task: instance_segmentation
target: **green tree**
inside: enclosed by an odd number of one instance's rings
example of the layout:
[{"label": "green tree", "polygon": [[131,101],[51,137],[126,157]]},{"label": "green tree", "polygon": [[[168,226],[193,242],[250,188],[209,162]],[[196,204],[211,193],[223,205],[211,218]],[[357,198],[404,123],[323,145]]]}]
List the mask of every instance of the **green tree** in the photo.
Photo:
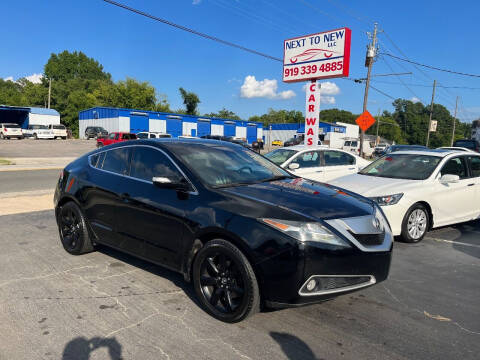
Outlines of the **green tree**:
[{"label": "green tree", "polygon": [[199,98],[196,94],[192,92],[188,92],[180,86],[179,90],[184,104],[186,108],[186,114],[191,115],[197,115],[197,107],[200,102]]},{"label": "green tree", "polygon": [[249,121],[261,122],[267,125],[275,123],[294,123],[305,122],[304,117],[302,111],[290,110],[275,110],[270,108],[267,114],[264,114],[260,116],[253,116],[249,118]]},{"label": "green tree", "polygon": [[57,54],[52,53],[47,63],[44,68],[44,73],[46,78],[55,80],[56,81],[66,81],[74,79],[104,80],[111,81],[111,75],[103,71],[103,67],[99,62],[92,58],[87,57],[84,53],[75,51],[72,53],[66,50],[61,53]]},{"label": "green tree", "polygon": [[349,111],[344,110],[340,110],[335,108],[333,109],[329,109],[321,110],[320,113],[320,121],[328,122],[333,123],[338,122],[342,122],[351,124],[355,124],[355,119],[359,116],[353,114]]},{"label": "green tree", "polygon": [[214,112],[206,114],[203,115],[205,116],[219,118],[237,120],[241,120],[241,118],[233,112],[224,108],[221,109],[221,110],[216,113]]}]

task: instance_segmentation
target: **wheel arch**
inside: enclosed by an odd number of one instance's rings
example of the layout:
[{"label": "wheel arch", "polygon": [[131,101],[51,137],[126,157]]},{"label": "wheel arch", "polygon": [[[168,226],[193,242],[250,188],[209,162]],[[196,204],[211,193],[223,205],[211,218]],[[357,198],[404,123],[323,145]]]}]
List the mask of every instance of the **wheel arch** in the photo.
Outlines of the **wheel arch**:
[{"label": "wheel arch", "polygon": [[434,224],[433,213],[432,209],[430,205],[427,201],[418,201],[411,206],[418,204],[424,205],[427,210],[429,217],[429,225],[428,230],[430,230],[432,229]]},{"label": "wheel arch", "polygon": [[261,282],[262,280],[261,274],[255,263],[253,254],[244,241],[236,235],[220,228],[209,228],[202,231],[196,235],[192,245],[188,252],[183,268],[184,277],[186,281],[190,282],[191,280],[193,268],[193,263],[198,252],[207,242],[217,239],[222,239],[227,241],[238,248],[242,252],[249,262],[253,269],[257,278],[257,281]]}]

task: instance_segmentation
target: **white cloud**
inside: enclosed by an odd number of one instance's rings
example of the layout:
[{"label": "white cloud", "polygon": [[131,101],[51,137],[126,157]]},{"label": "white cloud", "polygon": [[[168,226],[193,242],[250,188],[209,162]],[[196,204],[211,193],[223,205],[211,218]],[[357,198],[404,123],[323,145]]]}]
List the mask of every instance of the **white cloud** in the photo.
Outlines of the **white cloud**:
[{"label": "white cloud", "polygon": [[[335,95],[341,94],[340,93],[340,89],[336,83],[325,81],[327,82],[320,82],[321,86],[320,95],[320,102],[323,104],[335,104],[336,100]],[[307,84],[304,84],[302,88],[303,91],[306,91],[307,87]]]},{"label": "white cloud", "polygon": [[421,102],[421,100],[420,99],[416,97],[413,97],[409,100],[412,101],[414,103]]},{"label": "white cloud", "polygon": [[[27,76],[25,76],[25,79],[35,84],[37,84],[41,83],[41,79],[43,78],[43,75],[39,73],[34,73],[34,74]],[[14,76],[10,76],[6,78],[4,78],[5,81],[9,81],[16,82],[16,80],[12,77]],[[17,80],[18,82],[18,79]]]},{"label": "white cloud", "polygon": [[277,80],[273,79],[266,79],[259,81],[253,75],[249,75],[245,77],[245,78],[240,90],[240,96],[244,98],[257,98],[280,99],[284,100],[292,98],[296,95],[294,91],[290,90],[278,92],[278,84]]},{"label": "white cloud", "polygon": [[192,3],[193,5],[197,5],[201,3],[202,0],[193,0]]},{"label": "white cloud", "polygon": [[35,84],[37,84],[41,83],[41,79],[43,78],[43,74],[38,73],[34,73],[34,74],[24,77],[31,82]]}]

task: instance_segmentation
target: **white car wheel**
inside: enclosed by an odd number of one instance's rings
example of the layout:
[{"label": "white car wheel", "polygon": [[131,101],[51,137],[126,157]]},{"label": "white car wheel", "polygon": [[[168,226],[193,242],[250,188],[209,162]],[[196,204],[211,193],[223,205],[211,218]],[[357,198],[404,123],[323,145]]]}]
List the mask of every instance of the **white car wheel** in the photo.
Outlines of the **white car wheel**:
[{"label": "white car wheel", "polygon": [[413,243],[418,242],[422,240],[429,228],[429,215],[427,209],[421,204],[414,204],[409,210],[405,216],[402,225],[402,231],[401,236],[405,242]]}]

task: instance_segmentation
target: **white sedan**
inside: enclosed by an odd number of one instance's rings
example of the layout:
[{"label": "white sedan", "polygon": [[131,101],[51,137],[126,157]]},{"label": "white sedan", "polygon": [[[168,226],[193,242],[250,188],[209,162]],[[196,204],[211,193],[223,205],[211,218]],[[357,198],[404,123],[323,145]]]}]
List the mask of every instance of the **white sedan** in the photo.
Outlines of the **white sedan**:
[{"label": "white sedan", "polygon": [[480,153],[436,150],[433,151],[415,151],[391,153],[377,160],[356,174],[343,177],[332,181],[333,185],[358,193],[375,201],[380,205],[390,223],[394,236],[400,236],[406,242],[416,242],[421,241],[429,229],[472,220],[480,218]]},{"label": "white sedan", "polygon": [[312,149],[303,145],[287,147],[277,149],[265,154],[268,159],[280,166],[287,169],[294,174],[304,178],[321,182],[328,182],[339,177],[356,173],[370,163],[370,162],[350,152],[342,150],[329,148],[325,146],[319,146]]}]

